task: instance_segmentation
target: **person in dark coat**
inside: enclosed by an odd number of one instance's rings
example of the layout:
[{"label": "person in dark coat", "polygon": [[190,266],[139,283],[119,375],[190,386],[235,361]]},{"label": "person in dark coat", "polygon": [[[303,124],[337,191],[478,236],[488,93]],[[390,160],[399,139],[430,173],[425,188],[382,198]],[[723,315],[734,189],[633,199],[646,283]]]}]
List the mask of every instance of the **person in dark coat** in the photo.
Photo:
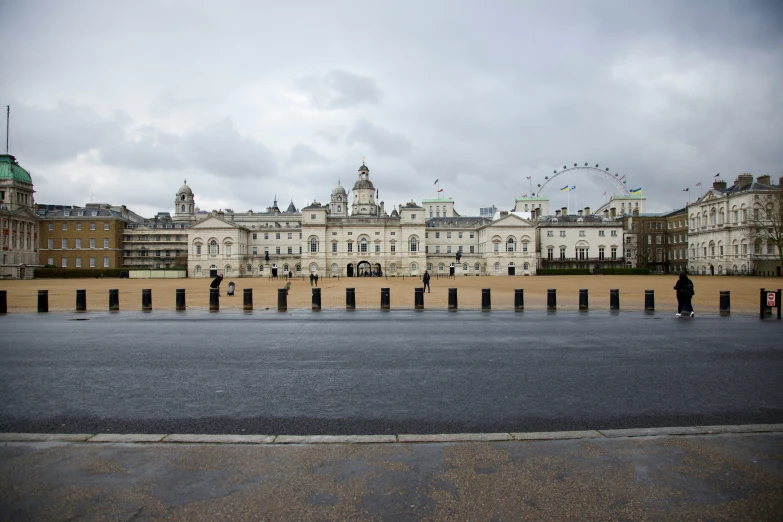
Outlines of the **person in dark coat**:
[{"label": "person in dark coat", "polygon": [[318,284],[318,280],[319,278],[318,274],[314,274],[314,279],[315,285],[317,288]]},{"label": "person in dark coat", "polygon": [[681,317],[683,312],[693,318],[695,314],[691,301],[694,294],[694,288],[693,283],[687,276],[685,271],[682,271],[674,288],[675,289],[678,303],[678,308],[676,317]]},{"label": "person in dark coat", "polygon": [[313,286],[314,280],[315,278],[313,273],[311,273],[309,277],[310,282],[311,286]]},{"label": "person in dark coat", "polygon": [[428,293],[430,293],[430,275],[425,269],[425,272],[422,279],[423,283],[423,288],[427,290]]},{"label": "person in dark coat", "polygon": [[220,285],[223,279],[223,275],[217,275],[213,280],[210,285],[210,288],[219,288]]}]

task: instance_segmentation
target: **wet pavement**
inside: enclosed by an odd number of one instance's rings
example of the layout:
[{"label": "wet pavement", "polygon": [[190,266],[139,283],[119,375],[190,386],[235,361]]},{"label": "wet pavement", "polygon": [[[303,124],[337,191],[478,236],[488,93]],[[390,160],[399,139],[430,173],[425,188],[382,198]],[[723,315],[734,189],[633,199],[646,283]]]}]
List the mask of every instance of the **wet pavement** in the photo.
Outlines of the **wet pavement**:
[{"label": "wet pavement", "polygon": [[0,317],[0,432],[89,433],[150,433],[307,434],[385,434],[543,431],[783,422],[783,324],[744,316],[676,319],[669,314],[620,313],[470,312],[356,312],[187,312],[174,312],[19,315]]},{"label": "wet pavement", "polygon": [[661,519],[780,520],[783,513],[783,433],[510,442],[395,444],[263,445],[65,443],[61,442],[9,443],[0,444],[0,518],[18,520],[138,520],[158,518],[177,520],[239,519],[244,520],[486,520]]}]

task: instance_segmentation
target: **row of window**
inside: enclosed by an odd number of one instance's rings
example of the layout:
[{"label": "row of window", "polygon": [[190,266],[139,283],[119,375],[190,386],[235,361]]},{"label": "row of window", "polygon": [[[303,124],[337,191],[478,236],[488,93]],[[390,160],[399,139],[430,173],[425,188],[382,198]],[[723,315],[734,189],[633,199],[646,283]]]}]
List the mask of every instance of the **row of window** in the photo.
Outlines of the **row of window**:
[{"label": "row of window", "polygon": [[[579,260],[585,260],[589,259],[589,247],[575,247],[575,258]],[[567,250],[566,246],[561,246],[559,250],[559,260],[567,260],[566,254]],[[555,260],[554,253],[554,247],[547,247],[547,260],[551,261]],[[611,247],[610,252],[610,260],[617,260],[617,247]],[[599,254],[598,259],[602,260],[606,259],[605,254],[605,247],[598,247]],[[627,255],[630,257],[630,250]]]},{"label": "row of window", "polygon": [[[276,231],[275,235],[275,239],[279,240],[280,238],[281,240],[281,233]],[[266,232],[262,234],[264,235],[263,239],[268,240],[269,238],[270,233]],[[287,239],[293,239],[293,233],[288,231],[287,235]],[[257,240],[258,238],[258,233],[252,233],[252,239]],[[297,235],[299,235],[299,239],[302,239],[302,234],[301,232]]]},{"label": "row of window", "polygon": [[[445,237],[449,239],[452,238],[452,231],[449,231],[445,232],[446,236]],[[457,232],[457,237],[460,239],[464,238],[463,237],[463,232]],[[438,239],[441,237],[441,232],[435,232],[435,238]],[[469,237],[470,239],[474,239],[474,232],[469,232]],[[429,232],[425,230],[425,238],[429,238]]]},{"label": "row of window", "polygon": [[[96,268],[96,257],[89,257],[89,268]],[[103,257],[103,268],[110,268],[110,257]],[[75,260],[75,267],[79,268],[83,267],[81,257],[77,257]],[[61,260],[61,268],[68,268],[68,258],[64,257]],[[47,261],[48,265],[54,265],[54,258],[49,257]]]},{"label": "row of window", "polygon": [[[172,250],[164,250],[166,251],[158,250],[153,251],[146,249],[142,249],[137,251],[132,251],[128,250],[124,251],[124,256],[127,257],[135,256],[142,257],[172,257]],[[181,250],[174,250],[174,257],[179,257]]]},{"label": "row of window", "polygon": [[[89,222],[89,230],[96,230],[96,222]],[[106,231],[110,230],[110,224],[107,222],[103,222],[103,229]],[[82,223],[78,222],[75,224],[77,232],[78,231],[82,230]],[[53,232],[54,228],[54,223],[48,223],[48,230]],[[68,223],[62,223],[62,230],[67,232],[68,228]]]},{"label": "row of window", "polygon": [[[61,238],[61,249],[68,249],[69,240],[66,238]],[[76,249],[82,249],[82,238],[75,238],[74,243]],[[96,238],[89,238],[89,248],[93,249],[96,248]],[[107,238],[103,238],[103,248],[106,249],[110,248],[110,240]],[[54,239],[49,238],[47,244],[47,249],[54,249]]]},{"label": "row of window", "polygon": [[[584,230],[579,230],[578,237],[586,237],[586,231]],[[554,232],[556,231],[551,230],[547,230],[547,237],[554,237]],[[559,237],[566,237],[566,230],[559,230]],[[605,237],[605,230],[599,230],[598,233],[599,237]],[[618,235],[617,230],[611,230],[611,237],[617,237]]]},{"label": "row of window", "polygon": [[[137,235],[139,236],[125,235],[125,241],[171,241],[171,235],[167,235],[163,236],[159,235]],[[182,237],[178,234],[174,236],[174,241],[180,241]]]}]

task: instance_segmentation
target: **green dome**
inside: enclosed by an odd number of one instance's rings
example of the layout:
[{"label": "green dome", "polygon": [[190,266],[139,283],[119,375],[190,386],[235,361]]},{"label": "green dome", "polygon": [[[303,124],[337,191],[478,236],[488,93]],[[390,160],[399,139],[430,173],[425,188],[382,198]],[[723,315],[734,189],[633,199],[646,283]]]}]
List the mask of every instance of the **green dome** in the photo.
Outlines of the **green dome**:
[{"label": "green dome", "polygon": [[32,184],[32,181],[29,173],[17,163],[14,156],[7,154],[0,154],[0,179],[9,179],[23,183]]}]

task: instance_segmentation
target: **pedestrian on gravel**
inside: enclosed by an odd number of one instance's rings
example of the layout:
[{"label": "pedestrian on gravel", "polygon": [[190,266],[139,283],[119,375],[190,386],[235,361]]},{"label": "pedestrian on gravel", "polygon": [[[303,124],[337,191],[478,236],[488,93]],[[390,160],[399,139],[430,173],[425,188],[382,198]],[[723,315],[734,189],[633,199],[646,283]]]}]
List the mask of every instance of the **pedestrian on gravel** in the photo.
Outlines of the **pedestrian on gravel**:
[{"label": "pedestrian on gravel", "polygon": [[317,288],[318,284],[318,281],[319,277],[317,273],[315,274],[314,275],[314,279],[315,285]]},{"label": "pedestrian on gravel", "polygon": [[423,283],[423,289],[426,289],[429,294],[430,292],[430,275],[425,269],[425,272],[422,279]]},{"label": "pedestrian on gravel", "polygon": [[313,286],[314,280],[314,275],[312,272],[309,277],[311,286]]},{"label": "pedestrian on gravel", "polygon": [[693,318],[695,314],[691,303],[692,297],[695,294],[693,282],[688,278],[685,271],[682,271],[674,288],[675,289],[678,303],[678,307],[676,317],[681,317],[683,313]]}]

